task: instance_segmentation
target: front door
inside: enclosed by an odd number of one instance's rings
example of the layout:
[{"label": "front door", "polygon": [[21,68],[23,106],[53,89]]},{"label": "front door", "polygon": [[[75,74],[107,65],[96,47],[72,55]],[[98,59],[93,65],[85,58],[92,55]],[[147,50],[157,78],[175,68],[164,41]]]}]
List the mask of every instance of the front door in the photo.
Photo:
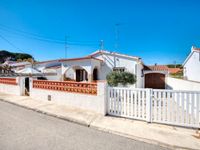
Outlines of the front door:
[{"label": "front door", "polygon": [[96,67],[93,71],[93,79],[94,81],[98,80],[98,71]]},{"label": "front door", "polygon": [[79,82],[81,81],[81,71],[82,70],[78,69],[76,71],[76,81]]},{"label": "front door", "polygon": [[29,78],[27,76],[25,79],[25,95],[29,96],[30,87],[29,84]]},{"label": "front door", "polygon": [[82,69],[77,69],[76,72],[76,81],[78,82],[83,81],[87,81],[88,79],[87,75],[88,77],[88,75],[86,70]]}]

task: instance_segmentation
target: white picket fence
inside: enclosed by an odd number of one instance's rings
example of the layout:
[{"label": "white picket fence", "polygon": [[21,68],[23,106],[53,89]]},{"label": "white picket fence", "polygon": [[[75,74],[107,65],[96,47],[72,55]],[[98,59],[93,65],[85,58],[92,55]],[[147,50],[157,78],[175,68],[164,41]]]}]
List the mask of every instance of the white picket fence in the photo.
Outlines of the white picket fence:
[{"label": "white picket fence", "polygon": [[152,122],[168,124],[180,126],[189,127],[200,128],[200,92],[196,91],[182,91],[168,90],[146,89],[126,88],[112,87],[108,87],[108,114],[111,115],[125,117],[135,119],[143,120],[148,122]]}]

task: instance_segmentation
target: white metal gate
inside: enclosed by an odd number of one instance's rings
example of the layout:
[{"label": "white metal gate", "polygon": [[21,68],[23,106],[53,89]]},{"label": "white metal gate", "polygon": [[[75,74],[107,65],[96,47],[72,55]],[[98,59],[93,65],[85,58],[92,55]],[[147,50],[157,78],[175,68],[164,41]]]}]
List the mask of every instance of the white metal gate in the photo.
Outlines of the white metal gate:
[{"label": "white metal gate", "polygon": [[200,127],[200,92],[188,91],[184,91],[164,90],[152,90],[152,122],[164,123],[169,124],[182,126],[193,127]]},{"label": "white metal gate", "polygon": [[195,127],[200,128],[200,92],[196,91],[182,91],[166,90],[146,89],[128,88],[112,87],[108,87],[108,114],[112,115],[117,116],[125,117],[135,119],[144,120],[148,122],[154,122],[174,125],[191,127]]},{"label": "white metal gate", "polygon": [[109,87],[108,90],[109,95],[108,102],[108,114],[125,117],[131,118],[135,119],[146,120],[146,98],[147,90],[145,89],[135,89],[123,88],[113,87]]}]

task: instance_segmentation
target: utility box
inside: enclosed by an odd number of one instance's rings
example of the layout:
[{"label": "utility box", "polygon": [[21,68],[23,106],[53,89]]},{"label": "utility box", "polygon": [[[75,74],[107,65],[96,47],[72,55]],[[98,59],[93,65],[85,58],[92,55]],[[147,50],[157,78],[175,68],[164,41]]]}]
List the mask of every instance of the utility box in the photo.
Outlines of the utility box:
[{"label": "utility box", "polygon": [[51,95],[48,95],[48,101],[51,101]]}]

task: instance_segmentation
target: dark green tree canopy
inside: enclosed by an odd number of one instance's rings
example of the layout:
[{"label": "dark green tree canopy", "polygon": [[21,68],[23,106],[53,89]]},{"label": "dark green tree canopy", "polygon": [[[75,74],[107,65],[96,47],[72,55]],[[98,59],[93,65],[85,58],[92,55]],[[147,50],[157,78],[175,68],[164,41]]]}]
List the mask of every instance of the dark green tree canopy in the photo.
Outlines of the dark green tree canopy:
[{"label": "dark green tree canopy", "polygon": [[136,82],[136,76],[133,74],[129,72],[118,72],[112,71],[114,72],[109,73],[106,78],[107,78],[107,81],[110,86],[118,86],[118,84],[121,84],[125,86],[125,85],[130,84],[135,84]]},{"label": "dark green tree canopy", "polygon": [[17,61],[19,59],[24,60],[25,59],[32,58],[34,61],[34,59],[30,54],[22,53],[14,53],[4,50],[0,50],[0,63],[4,63],[6,59],[10,58],[8,59],[15,61]]},{"label": "dark green tree canopy", "polygon": [[175,64],[177,65],[171,64],[166,65],[170,68],[182,68],[182,65],[180,64]]}]

